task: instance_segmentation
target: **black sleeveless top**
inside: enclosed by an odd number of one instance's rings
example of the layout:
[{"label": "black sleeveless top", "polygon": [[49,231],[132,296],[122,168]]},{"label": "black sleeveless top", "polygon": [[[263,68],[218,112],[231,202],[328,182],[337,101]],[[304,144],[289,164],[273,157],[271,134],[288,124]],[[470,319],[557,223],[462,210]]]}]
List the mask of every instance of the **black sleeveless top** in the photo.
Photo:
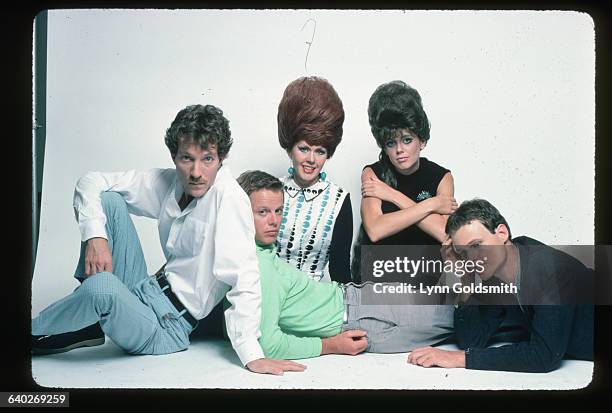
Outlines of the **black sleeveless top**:
[{"label": "black sleeveless top", "polygon": [[[438,186],[443,177],[449,170],[421,156],[418,170],[409,175],[403,175],[392,169],[398,183],[398,190],[415,202],[419,202],[428,198],[436,196]],[[370,240],[366,232],[363,245],[438,245],[441,243],[433,237],[422,230],[416,225],[412,225],[396,234],[394,234],[375,243]],[[400,210],[395,204],[383,200],[381,207],[384,214]],[[366,166],[371,168],[378,178],[382,180],[382,163],[380,161]]]}]

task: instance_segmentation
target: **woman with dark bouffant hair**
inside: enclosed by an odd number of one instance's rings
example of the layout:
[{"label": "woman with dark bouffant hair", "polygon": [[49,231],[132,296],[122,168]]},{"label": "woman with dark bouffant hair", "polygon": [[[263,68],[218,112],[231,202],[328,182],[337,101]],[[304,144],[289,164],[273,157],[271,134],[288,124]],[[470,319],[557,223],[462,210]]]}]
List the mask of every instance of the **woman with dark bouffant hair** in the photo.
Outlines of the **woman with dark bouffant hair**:
[{"label": "woman with dark bouffant hair", "polygon": [[331,181],[322,170],[327,160],[331,158],[342,138],[344,115],[343,105],[337,93],[328,81],[319,77],[303,77],[291,82],[286,88],[278,108],[278,136],[281,147],[286,150],[291,162],[287,177],[281,178],[284,189],[284,205],[283,216],[277,240],[277,255],[306,273],[314,280],[350,282],[350,250],[353,232],[352,221],[352,210],[349,193]]},{"label": "woman with dark bouffant hair", "polygon": [[449,215],[458,207],[454,197],[454,180],[449,170],[425,158],[420,156],[430,138],[430,124],[417,91],[402,81],[397,80],[380,85],[369,99],[368,116],[372,134],[381,149],[378,162],[366,166],[362,172],[362,198],[361,207],[362,223],[355,247],[351,269],[354,280],[361,280],[360,265],[361,245],[439,245],[446,239],[445,225]]}]

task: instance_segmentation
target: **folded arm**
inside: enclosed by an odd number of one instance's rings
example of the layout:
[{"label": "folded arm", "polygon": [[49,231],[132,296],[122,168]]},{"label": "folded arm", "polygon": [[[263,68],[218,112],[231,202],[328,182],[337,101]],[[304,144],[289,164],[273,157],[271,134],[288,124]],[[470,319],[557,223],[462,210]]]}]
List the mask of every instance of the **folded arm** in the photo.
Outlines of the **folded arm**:
[{"label": "folded arm", "polygon": [[260,341],[266,357],[278,359],[299,359],[310,358],[328,354],[340,354],[355,355],[364,351],[367,346],[367,332],[359,330],[348,330],[331,337],[322,338],[316,337],[299,337],[289,334],[283,332],[276,322],[271,325],[266,327],[262,326],[262,334]]},{"label": "folded arm", "polygon": [[[445,237],[444,227],[447,219],[446,215],[451,213],[457,208],[457,204],[453,196],[454,192],[454,182],[450,172],[445,175],[438,186],[436,196],[417,203],[398,191],[390,187],[376,177],[372,169],[368,167],[362,171],[362,192],[363,196],[361,206],[362,221],[366,232],[372,241],[376,242],[395,234],[415,224],[442,243]],[[386,214],[382,211],[382,201],[394,203],[401,210]]]}]

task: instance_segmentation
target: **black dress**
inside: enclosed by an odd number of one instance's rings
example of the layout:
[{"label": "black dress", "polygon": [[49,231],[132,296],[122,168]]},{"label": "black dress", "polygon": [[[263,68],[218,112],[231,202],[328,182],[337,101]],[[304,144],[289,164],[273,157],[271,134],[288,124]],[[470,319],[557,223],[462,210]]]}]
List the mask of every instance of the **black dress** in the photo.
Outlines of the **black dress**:
[{"label": "black dress", "polygon": [[[421,156],[419,164],[419,168],[413,173],[409,175],[403,175],[394,170],[393,171],[399,187],[395,188],[415,202],[419,202],[428,198],[436,196],[438,186],[443,177],[449,170]],[[425,232],[416,225],[412,225],[403,230],[386,238],[382,239],[377,242],[372,242],[366,233],[364,239],[363,245],[440,245],[439,241]],[[400,209],[394,204],[383,200],[381,206],[383,214],[394,212]],[[378,178],[382,180],[382,163],[379,161],[375,163],[367,166],[371,168]]]},{"label": "black dress", "polygon": [[[370,279],[371,274],[362,274],[361,264],[362,252],[362,246],[377,245],[409,245],[414,247],[404,251],[406,256],[413,256],[414,259],[427,258],[435,259],[439,258],[439,241],[424,231],[416,225],[412,225],[394,234],[376,242],[372,241],[361,223],[359,236],[355,245],[351,267],[353,282],[359,283]],[[426,199],[436,196],[438,185],[449,170],[421,156],[419,163],[419,168],[413,173],[409,175],[403,175],[392,169],[398,184],[396,189],[417,203]],[[383,214],[391,213],[401,209],[394,204],[386,201],[382,201],[381,208]],[[379,161],[365,167],[370,167],[379,179],[382,180],[383,164]],[[435,282],[436,277],[428,277],[428,283]],[[384,281],[395,281],[390,279]]]}]

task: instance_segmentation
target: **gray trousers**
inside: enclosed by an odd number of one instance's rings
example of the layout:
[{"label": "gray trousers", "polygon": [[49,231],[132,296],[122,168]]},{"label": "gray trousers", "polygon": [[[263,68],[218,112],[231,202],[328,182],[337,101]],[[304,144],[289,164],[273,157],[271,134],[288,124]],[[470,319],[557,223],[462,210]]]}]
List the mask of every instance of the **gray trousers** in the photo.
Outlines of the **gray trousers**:
[{"label": "gray trousers", "polygon": [[368,335],[368,345],[365,351],[376,353],[391,353],[408,352],[418,347],[429,346],[440,342],[449,337],[453,332],[454,305],[426,305],[384,304],[366,305],[362,304],[362,295],[372,294],[373,283],[357,284],[347,283],[344,287],[344,297],[346,316],[342,331],[358,329],[366,331]]}]

